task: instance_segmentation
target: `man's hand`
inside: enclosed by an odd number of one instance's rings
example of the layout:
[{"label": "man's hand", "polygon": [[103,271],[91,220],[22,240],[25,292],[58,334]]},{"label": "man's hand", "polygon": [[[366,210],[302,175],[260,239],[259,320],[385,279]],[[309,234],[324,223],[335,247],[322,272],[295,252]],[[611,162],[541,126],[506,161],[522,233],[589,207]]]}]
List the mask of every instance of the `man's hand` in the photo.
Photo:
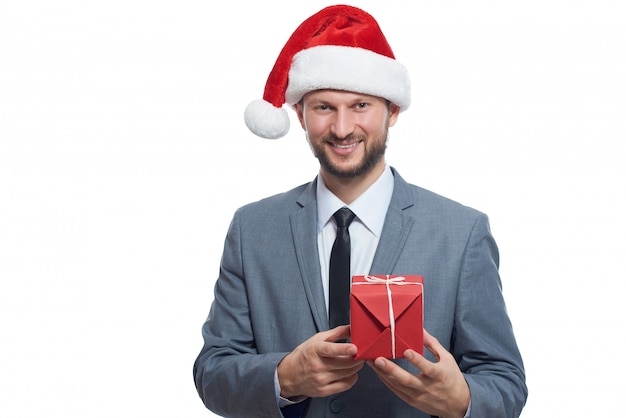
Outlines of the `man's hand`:
[{"label": "man's hand", "polygon": [[380,357],[374,361],[368,363],[387,386],[399,397],[412,406],[426,413],[444,418],[463,418],[469,406],[470,398],[469,388],[453,356],[432,336],[424,329],[424,345],[436,358],[438,362],[431,362],[413,350],[408,350],[403,354],[407,360],[421,371],[418,375],[413,375],[392,362]]},{"label": "man's hand", "polygon": [[357,351],[357,346],[347,343],[336,343],[335,341],[348,338],[350,334],[349,324],[326,331],[318,333],[298,346],[279,363],[277,371],[282,397],[291,398],[298,396],[315,397],[324,397],[350,389],[356,382],[358,378],[357,372],[363,367],[364,362],[353,358]]}]

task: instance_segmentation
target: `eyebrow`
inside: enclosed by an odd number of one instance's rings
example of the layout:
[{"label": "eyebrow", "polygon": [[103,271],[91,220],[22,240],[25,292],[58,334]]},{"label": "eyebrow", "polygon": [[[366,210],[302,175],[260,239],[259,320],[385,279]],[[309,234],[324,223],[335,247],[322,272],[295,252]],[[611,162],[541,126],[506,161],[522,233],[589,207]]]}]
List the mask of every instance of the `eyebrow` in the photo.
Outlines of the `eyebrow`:
[{"label": "eyebrow", "polygon": [[[341,103],[347,103],[348,105],[352,105],[362,103],[371,103],[375,101],[372,96],[363,95],[361,96],[357,96],[345,101],[341,99]],[[331,106],[335,106],[335,101],[331,99],[315,98],[311,98],[308,105],[317,105],[321,104]],[[304,99],[300,102],[304,103]]]}]

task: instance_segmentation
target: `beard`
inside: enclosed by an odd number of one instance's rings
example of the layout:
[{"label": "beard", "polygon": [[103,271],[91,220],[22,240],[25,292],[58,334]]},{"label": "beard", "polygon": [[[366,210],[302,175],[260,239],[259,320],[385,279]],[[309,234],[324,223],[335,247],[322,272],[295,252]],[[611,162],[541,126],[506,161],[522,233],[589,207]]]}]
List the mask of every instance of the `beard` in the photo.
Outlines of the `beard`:
[{"label": "beard", "polygon": [[[365,153],[361,161],[356,165],[350,168],[341,168],[333,163],[325,151],[325,145],[308,141],[310,145],[314,155],[318,160],[322,169],[331,175],[340,178],[353,178],[358,177],[370,171],[383,157],[385,153],[387,145],[387,131],[386,131],[366,142]],[[321,144],[332,143],[338,143],[342,141],[334,135],[329,135],[322,138]],[[355,139],[359,141],[366,141],[366,136],[353,134],[343,139],[349,142]]]}]

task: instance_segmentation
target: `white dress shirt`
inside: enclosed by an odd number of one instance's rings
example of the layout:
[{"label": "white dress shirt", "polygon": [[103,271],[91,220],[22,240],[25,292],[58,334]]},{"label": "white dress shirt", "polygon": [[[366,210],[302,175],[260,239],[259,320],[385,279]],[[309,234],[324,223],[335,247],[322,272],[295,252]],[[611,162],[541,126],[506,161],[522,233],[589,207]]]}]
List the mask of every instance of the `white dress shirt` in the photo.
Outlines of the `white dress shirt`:
[{"label": "white dress shirt", "polygon": [[362,194],[348,206],[338,198],[326,187],[321,176],[318,176],[317,188],[318,220],[318,246],[322,279],[326,305],[328,312],[329,290],[329,269],[330,253],[336,237],[336,226],[333,215],[336,211],[345,206],[352,210],[356,217],[349,227],[351,246],[351,255],[350,266],[351,276],[369,274],[370,270],[382,231],[385,218],[393,191],[394,183],[393,174],[387,165],[381,176]]}]

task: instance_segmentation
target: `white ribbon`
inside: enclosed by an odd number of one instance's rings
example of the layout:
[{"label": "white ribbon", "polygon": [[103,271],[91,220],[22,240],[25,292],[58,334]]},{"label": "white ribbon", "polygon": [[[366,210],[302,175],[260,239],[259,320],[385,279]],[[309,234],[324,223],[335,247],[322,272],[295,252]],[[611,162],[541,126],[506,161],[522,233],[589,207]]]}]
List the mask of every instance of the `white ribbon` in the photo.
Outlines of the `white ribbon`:
[{"label": "white ribbon", "polygon": [[395,338],[395,318],[392,301],[392,297],[390,284],[400,285],[417,284],[421,284],[414,282],[406,282],[404,276],[397,276],[391,279],[390,275],[386,275],[386,278],[382,278],[374,276],[368,275],[364,276],[365,282],[354,282],[353,285],[372,284],[385,284],[387,289],[389,313],[391,336],[391,342],[392,358],[396,359],[395,347],[396,343]]}]

